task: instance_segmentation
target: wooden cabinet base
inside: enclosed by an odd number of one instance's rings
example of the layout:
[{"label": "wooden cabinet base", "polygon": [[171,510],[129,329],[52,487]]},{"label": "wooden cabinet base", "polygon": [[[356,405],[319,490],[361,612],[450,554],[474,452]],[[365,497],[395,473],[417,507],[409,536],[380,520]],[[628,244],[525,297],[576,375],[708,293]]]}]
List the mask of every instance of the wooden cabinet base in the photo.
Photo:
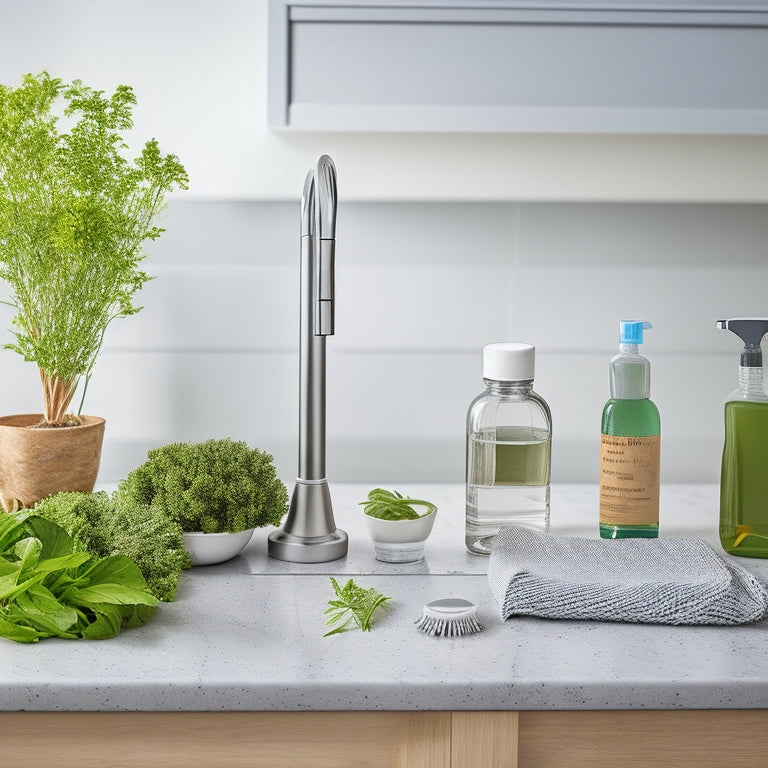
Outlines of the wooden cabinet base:
[{"label": "wooden cabinet base", "polygon": [[124,768],[198,768],[482,768],[636,768],[659,765],[669,768],[755,768],[768,752],[768,710],[703,710],[699,711],[551,712],[190,712],[64,713],[0,712],[0,736],[5,764],[20,768],[56,763],[57,768],[71,768],[88,764]]},{"label": "wooden cabinet base", "polygon": [[519,768],[645,768],[652,766],[672,768],[756,768],[768,756],[768,710],[687,710],[683,711],[614,711],[520,712],[519,731]]}]

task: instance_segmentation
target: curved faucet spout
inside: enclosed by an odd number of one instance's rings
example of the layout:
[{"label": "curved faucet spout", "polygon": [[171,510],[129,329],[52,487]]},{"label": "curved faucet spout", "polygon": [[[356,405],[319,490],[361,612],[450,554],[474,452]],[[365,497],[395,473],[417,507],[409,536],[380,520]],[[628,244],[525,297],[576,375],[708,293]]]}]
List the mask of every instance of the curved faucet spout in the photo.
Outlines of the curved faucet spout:
[{"label": "curved faucet spout", "polygon": [[310,169],[306,176],[301,199],[301,210],[300,229],[301,237],[312,236],[315,231],[315,215],[316,211],[315,200],[315,174],[313,169]]},{"label": "curved faucet spout", "polygon": [[318,201],[317,209],[318,217],[318,231],[320,239],[334,239],[336,228],[337,194],[337,181],[335,165],[329,155],[322,155],[318,161],[315,175]]}]

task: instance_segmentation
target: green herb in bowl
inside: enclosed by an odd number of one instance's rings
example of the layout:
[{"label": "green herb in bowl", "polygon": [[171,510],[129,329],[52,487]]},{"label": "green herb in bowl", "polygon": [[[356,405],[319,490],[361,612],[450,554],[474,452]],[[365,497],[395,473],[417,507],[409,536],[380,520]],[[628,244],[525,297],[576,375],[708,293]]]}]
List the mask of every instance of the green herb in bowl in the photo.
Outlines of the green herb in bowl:
[{"label": "green herb in bowl", "polygon": [[[367,500],[359,504],[364,507],[364,513],[372,517],[387,520],[413,520],[425,517],[436,511],[437,507],[432,502],[405,497],[396,490],[392,492],[378,488],[369,492]],[[420,514],[414,507],[421,507],[426,510]]]}]

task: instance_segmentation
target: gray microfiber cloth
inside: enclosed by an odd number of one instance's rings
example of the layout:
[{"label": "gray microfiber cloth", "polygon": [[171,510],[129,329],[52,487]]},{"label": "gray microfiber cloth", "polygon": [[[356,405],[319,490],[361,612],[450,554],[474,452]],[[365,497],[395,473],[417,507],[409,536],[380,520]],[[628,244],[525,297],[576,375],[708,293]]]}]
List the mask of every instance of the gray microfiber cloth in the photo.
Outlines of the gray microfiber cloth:
[{"label": "gray microfiber cloth", "polygon": [[753,622],[768,615],[768,592],[751,573],[738,564],[724,561],[706,541],[694,539],[633,539],[599,540],[548,535],[506,525],[496,537],[491,552],[488,573],[490,588],[500,606],[503,620],[517,614],[559,619],[592,620],[670,624],[713,624],[732,625]]}]

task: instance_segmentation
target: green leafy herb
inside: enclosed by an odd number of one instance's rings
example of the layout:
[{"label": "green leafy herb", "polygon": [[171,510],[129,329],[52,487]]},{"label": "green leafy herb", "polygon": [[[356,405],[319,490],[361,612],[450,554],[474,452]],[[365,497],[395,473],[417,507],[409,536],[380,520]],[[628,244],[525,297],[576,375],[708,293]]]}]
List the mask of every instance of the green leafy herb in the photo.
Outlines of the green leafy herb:
[{"label": "green leafy herb", "polygon": [[[175,187],[187,188],[188,176],[175,154],[161,155],[156,140],[147,141],[137,158],[129,161],[121,134],[132,127],[132,108],[137,102],[132,88],[120,84],[109,98],[77,81],[68,85],[44,72],[36,76],[27,74],[18,88],[0,85],[0,274],[13,292],[8,304],[17,312],[13,320],[15,343],[6,345],[37,365],[42,379],[46,424],[54,426],[77,422],[66,414],[80,379],[86,388],[108,326],[114,318],[135,314],[141,308],[133,305],[134,295],[150,277],[140,269],[143,242],[158,238],[163,230],[152,223],[164,205],[164,196]],[[59,131],[60,121],[69,131]]]},{"label": "green leafy herb", "polygon": [[[367,501],[361,502],[360,505],[364,506],[364,513],[373,517],[388,520],[409,520],[427,516],[438,509],[432,502],[405,497],[397,491],[391,492],[378,488],[369,492]],[[419,506],[427,509],[421,515],[413,508]]]},{"label": "green leafy herb", "polygon": [[124,627],[134,627],[146,623],[153,614],[157,604],[156,598],[148,592],[145,580],[134,562],[125,556],[98,558],[87,553],[74,551],[72,540],[60,526],[31,512],[0,515],[0,636],[19,642],[30,643],[46,637],[103,639],[116,636]]},{"label": "green leafy herb", "polygon": [[63,492],[49,496],[34,506],[34,513],[61,526],[71,537],[75,547],[100,557],[124,555],[136,562],[151,592],[160,600],[172,601],[175,597],[181,571],[191,566],[190,558],[184,547],[183,534],[180,525],[158,508],[140,504],[132,504],[114,494],[110,497],[105,491],[95,493]]},{"label": "green leafy herb", "polygon": [[278,525],[287,510],[288,496],[284,484],[277,478],[272,455],[250,447],[244,442],[223,439],[194,443],[174,443],[149,451],[147,461],[129,474],[118,488],[117,505],[135,506],[148,505],[160,510],[188,532],[236,532],[267,525]]},{"label": "green leafy herb", "polygon": [[351,624],[356,625],[363,631],[370,631],[376,610],[380,607],[387,610],[386,602],[392,598],[385,596],[372,588],[368,589],[358,586],[351,578],[342,588],[332,576],[330,579],[337,599],[329,600],[329,607],[324,613],[329,616],[325,624],[333,628],[323,636],[325,637],[345,631]]}]

